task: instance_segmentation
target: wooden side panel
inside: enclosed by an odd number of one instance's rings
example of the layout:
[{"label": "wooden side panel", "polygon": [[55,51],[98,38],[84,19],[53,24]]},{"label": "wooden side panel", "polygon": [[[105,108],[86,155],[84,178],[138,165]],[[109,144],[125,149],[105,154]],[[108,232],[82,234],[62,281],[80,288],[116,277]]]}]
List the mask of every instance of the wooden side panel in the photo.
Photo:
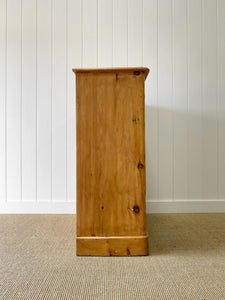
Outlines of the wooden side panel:
[{"label": "wooden side panel", "polygon": [[148,238],[147,234],[142,236],[116,237],[109,238],[101,237],[85,237],[77,238],[77,244],[76,242],[77,251],[77,255],[88,256],[135,256],[148,255]]},{"label": "wooden side panel", "polygon": [[141,235],[145,234],[145,150],[144,139],[144,74],[108,73],[103,74],[77,73],[77,80],[77,236],[114,236]]}]

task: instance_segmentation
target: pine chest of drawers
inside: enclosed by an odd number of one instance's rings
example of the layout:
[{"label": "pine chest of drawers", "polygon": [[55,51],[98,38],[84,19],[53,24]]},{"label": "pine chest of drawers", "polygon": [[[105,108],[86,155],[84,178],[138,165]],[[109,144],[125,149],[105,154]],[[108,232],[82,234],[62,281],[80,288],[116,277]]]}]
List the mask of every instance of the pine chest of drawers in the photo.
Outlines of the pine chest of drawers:
[{"label": "pine chest of drawers", "polygon": [[148,254],[148,236],[146,232],[145,176],[145,112],[144,83],[149,71],[147,68],[116,68],[114,69],[74,69],[76,76],[76,133],[77,155],[77,233],[77,255],[104,256],[131,256]]}]

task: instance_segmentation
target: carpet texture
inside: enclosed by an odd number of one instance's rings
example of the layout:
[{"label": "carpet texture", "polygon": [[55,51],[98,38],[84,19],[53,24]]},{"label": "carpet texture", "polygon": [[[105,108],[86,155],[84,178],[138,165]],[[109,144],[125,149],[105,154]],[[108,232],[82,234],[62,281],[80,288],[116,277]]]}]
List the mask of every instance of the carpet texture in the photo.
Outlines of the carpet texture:
[{"label": "carpet texture", "polygon": [[127,299],[131,300],[148,299],[207,299],[220,300],[225,299],[225,214],[156,214],[147,216],[148,230],[150,238],[150,256],[146,257],[75,257],[75,215],[0,215],[0,299],[109,299],[122,300]]}]

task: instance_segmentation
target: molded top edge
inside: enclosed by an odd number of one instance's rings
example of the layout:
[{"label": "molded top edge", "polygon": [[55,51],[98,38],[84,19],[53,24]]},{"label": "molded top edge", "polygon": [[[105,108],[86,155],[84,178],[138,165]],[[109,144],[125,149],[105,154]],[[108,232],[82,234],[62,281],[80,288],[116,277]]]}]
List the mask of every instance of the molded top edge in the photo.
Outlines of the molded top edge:
[{"label": "molded top edge", "polygon": [[143,72],[145,76],[146,79],[149,72],[149,69],[144,67],[129,67],[127,68],[105,68],[87,69],[73,69],[71,70],[75,73],[107,73],[124,72]]}]

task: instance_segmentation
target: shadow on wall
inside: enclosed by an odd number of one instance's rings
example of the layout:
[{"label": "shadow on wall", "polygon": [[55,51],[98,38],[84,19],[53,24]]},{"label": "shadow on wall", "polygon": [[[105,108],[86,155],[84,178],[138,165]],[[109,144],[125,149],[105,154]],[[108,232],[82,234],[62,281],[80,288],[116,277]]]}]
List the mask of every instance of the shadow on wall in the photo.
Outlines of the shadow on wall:
[{"label": "shadow on wall", "polygon": [[224,137],[225,125],[224,118],[220,120],[215,112],[196,112],[192,114],[191,112],[175,111],[149,106],[145,106],[145,113],[146,151],[146,200],[183,200],[188,199],[192,200],[203,199],[225,199],[225,193],[224,180],[225,178],[225,141]]}]

